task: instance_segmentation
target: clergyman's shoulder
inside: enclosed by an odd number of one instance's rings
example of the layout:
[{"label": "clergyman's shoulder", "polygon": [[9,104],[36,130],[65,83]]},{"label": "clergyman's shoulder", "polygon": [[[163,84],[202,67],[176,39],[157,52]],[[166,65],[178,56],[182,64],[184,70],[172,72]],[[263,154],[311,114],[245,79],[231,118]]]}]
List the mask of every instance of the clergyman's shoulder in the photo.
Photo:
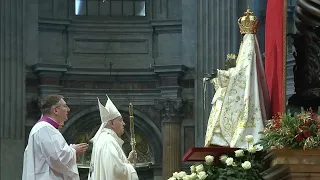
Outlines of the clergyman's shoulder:
[{"label": "clergyman's shoulder", "polygon": [[31,129],[29,137],[30,136],[37,134],[40,136],[44,134],[50,134],[51,136],[56,135],[60,136],[60,135],[62,136],[60,132],[52,126],[49,124],[45,122],[39,122]]},{"label": "clergyman's shoulder", "polygon": [[39,130],[45,127],[46,127],[46,123],[44,122],[37,122],[32,128],[30,132],[30,135],[32,135],[37,132],[39,132]]}]

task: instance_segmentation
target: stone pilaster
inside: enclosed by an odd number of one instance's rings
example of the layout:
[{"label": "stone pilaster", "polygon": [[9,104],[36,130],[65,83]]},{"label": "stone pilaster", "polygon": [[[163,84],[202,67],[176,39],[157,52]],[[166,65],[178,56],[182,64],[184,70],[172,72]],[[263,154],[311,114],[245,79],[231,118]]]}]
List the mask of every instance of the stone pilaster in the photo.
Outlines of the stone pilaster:
[{"label": "stone pilaster", "polygon": [[195,142],[197,146],[204,146],[204,138],[207,125],[207,121],[211,107],[211,102],[213,95],[213,86],[209,84],[207,87],[205,101],[206,105],[204,109],[204,93],[202,79],[205,73],[211,73],[213,69],[218,69],[216,68],[224,69],[224,64],[227,54],[232,53],[237,53],[240,43],[240,35],[237,21],[239,17],[239,7],[238,9],[239,1],[237,0],[219,1],[205,0],[198,0],[196,8],[192,12],[197,14],[197,47],[194,49],[189,49],[189,51],[196,51],[197,56],[195,66],[195,108],[195,123],[196,125]]},{"label": "stone pilaster", "polygon": [[153,5],[153,19],[161,20],[166,19],[167,19],[168,15],[168,0],[154,0],[152,1]]},{"label": "stone pilaster", "polygon": [[181,137],[180,133],[181,127],[181,121],[180,112],[182,105],[181,100],[177,99],[173,100],[171,99],[166,99],[158,101],[157,106],[161,111],[162,119],[163,148],[162,179],[167,179],[172,176],[173,172],[180,171],[181,161]]},{"label": "stone pilaster", "polygon": [[0,99],[1,103],[0,114],[0,179],[6,180],[4,179],[16,180],[21,179],[22,166],[23,162],[24,138],[25,106],[25,74],[24,51],[24,14],[25,0],[1,0],[0,3],[0,77]]},{"label": "stone pilaster", "polygon": [[181,109],[182,105],[181,94],[182,87],[180,82],[187,70],[187,67],[180,65],[168,65],[166,66],[155,66],[154,69],[155,73],[157,73],[161,79],[161,86],[160,84],[161,95],[160,99],[156,100],[155,104],[156,108],[160,109],[162,120],[163,151],[162,166],[162,179],[168,179],[168,177],[172,176],[172,173],[180,170],[181,160],[181,137],[180,133],[181,125]]},{"label": "stone pilaster", "polygon": [[60,84],[60,77],[61,77],[63,73],[67,71],[70,65],[45,64],[42,64],[38,63],[33,66],[33,70],[38,76],[40,81],[39,90],[39,94],[40,98],[50,94],[58,94],[60,93],[60,89],[62,88]]},{"label": "stone pilaster", "polygon": [[[188,67],[195,67],[196,65],[197,51],[196,53],[197,43],[197,29],[198,31],[197,22],[198,17],[194,15],[196,11],[197,13],[197,5],[198,1],[192,0],[183,0],[181,1],[182,5],[182,30],[183,28],[182,35],[182,48],[181,46],[182,52],[182,56],[181,54],[182,60],[182,64],[186,65]],[[194,13],[189,13],[192,12]]]}]

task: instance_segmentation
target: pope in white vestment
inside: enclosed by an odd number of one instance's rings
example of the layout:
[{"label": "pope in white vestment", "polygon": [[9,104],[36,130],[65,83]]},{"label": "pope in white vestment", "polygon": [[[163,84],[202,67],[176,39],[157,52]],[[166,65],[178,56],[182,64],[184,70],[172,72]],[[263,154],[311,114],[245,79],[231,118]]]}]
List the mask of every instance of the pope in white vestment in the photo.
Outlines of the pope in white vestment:
[{"label": "pope in white vestment", "polygon": [[239,25],[241,33],[244,34],[243,41],[240,46],[239,53],[236,62],[236,67],[225,70],[218,70],[217,77],[212,80],[215,86],[216,92],[212,102],[213,106],[209,117],[205,141],[205,146],[216,145],[243,148],[247,148],[247,143],[244,136],[253,135],[255,139],[254,143],[257,143],[260,139],[262,135],[260,133],[264,128],[264,122],[269,118],[270,106],[265,76],[256,34],[258,25],[258,21],[251,11],[247,10],[244,17],[239,18]]},{"label": "pope in white vestment", "polygon": [[124,123],[121,115],[110,99],[109,97],[105,106],[103,106],[98,99],[98,102],[102,124],[94,137],[92,138],[93,146],[89,173],[88,180],[138,180],[137,172],[136,171],[131,163],[136,159],[136,151],[131,151],[128,158],[125,154],[122,148],[124,141],[120,137],[124,132]]},{"label": "pope in white vestment", "polygon": [[88,146],[84,144],[73,145],[69,146],[58,129],[63,122],[67,120],[67,115],[70,110],[63,99],[63,97],[58,95],[50,95],[44,99],[47,101],[43,104],[42,112],[44,110],[44,114],[40,120],[33,127],[29,135],[28,144],[25,150],[24,154],[23,171],[22,180],[79,180],[79,175],[76,160],[77,156],[85,152]]}]

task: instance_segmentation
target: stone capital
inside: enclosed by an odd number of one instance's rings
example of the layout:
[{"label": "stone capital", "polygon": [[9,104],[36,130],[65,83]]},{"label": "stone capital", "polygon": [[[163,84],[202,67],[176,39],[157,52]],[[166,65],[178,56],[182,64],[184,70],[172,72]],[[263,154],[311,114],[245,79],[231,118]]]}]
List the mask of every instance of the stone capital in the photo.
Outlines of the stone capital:
[{"label": "stone capital", "polygon": [[32,66],[33,72],[35,72],[38,76],[42,85],[50,85],[52,86],[59,85],[60,78],[62,74],[66,72],[70,66],[68,65],[62,64],[64,65],[58,64],[52,64],[38,63]]},{"label": "stone capital", "polygon": [[58,94],[60,93],[60,89],[62,88],[60,84],[60,79],[63,74],[63,73],[67,72],[70,65],[62,64],[52,64],[38,63],[32,66],[33,72],[35,72],[37,75],[40,81],[39,90],[40,95],[38,96],[43,97],[49,94]]},{"label": "stone capital", "polygon": [[64,64],[53,64],[37,63],[32,66],[33,71],[39,75],[39,77],[46,77],[50,76],[59,77],[64,73],[70,68],[70,65]]},{"label": "stone capital", "polygon": [[163,121],[170,122],[180,122],[181,117],[181,109],[183,104],[181,99],[173,99],[165,98],[167,99],[162,99],[156,100],[155,105],[156,108],[160,111]]}]

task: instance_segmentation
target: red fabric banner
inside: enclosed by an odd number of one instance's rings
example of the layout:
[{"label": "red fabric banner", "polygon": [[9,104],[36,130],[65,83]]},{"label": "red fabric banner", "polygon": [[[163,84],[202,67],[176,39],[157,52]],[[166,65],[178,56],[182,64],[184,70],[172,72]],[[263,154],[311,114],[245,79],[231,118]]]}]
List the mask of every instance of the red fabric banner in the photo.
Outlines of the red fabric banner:
[{"label": "red fabric banner", "polygon": [[270,98],[272,111],[272,115],[285,111],[286,85],[285,87],[286,79],[286,30],[286,10],[287,6],[286,4],[286,0],[268,0],[267,3],[266,17],[265,34],[265,69],[266,77]]}]

